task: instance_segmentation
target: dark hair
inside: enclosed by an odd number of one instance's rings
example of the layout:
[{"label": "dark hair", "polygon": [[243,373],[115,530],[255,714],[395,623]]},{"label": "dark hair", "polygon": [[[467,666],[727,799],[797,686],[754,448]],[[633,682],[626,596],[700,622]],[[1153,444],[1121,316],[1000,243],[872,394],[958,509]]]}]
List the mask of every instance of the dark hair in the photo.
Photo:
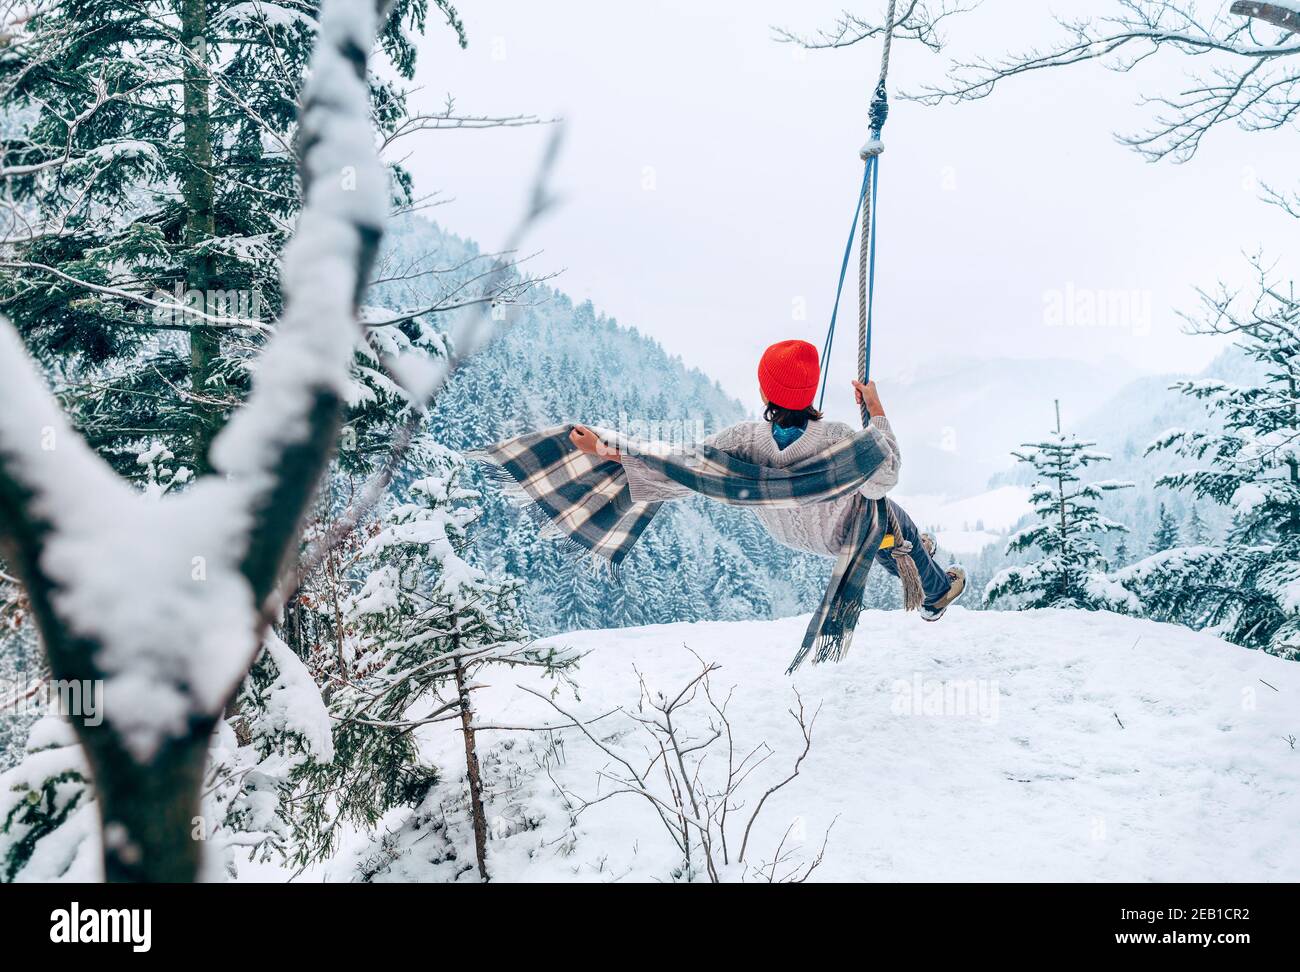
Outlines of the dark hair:
[{"label": "dark hair", "polygon": [[816,421],[822,418],[822,413],[811,405],[799,410],[787,409],[770,402],[765,407],[764,420],[784,428],[805,428],[809,421]]}]

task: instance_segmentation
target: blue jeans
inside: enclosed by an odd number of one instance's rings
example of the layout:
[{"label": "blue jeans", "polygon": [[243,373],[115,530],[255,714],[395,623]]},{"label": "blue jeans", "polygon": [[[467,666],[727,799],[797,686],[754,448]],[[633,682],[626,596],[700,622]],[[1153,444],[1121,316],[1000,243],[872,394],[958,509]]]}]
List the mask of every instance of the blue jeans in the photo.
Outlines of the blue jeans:
[{"label": "blue jeans", "polygon": [[[891,500],[886,500],[895,516],[904,539],[912,545],[910,556],[916,565],[925,595],[924,605],[932,605],[950,591],[951,583],[945,571],[941,569],[923,547],[917,527],[905,511]],[[897,576],[898,572],[890,548],[877,550],[876,559],[891,575]]]}]

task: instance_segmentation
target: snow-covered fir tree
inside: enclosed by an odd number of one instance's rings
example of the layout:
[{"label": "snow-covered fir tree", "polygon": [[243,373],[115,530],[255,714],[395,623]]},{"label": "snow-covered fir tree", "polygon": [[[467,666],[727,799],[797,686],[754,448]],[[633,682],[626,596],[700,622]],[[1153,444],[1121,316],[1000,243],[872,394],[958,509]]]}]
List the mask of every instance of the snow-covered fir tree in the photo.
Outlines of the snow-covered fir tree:
[{"label": "snow-covered fir tree", "polygon": [[1110,561],[1110,565],[1112,569],[1117,569],[1125,566],[1130,562],[1131,558],[1126,538],[1121,535],[1116,545],[1113,556]]},{"label": "snow-covered fir tree", "polygon": [[708,593],[710,600],[711,616],[721,620],[735,620],[749,616],[754,612],[766,613],[766,594],[759,583],[757,576],[750,564],[720,542],[714,549],[712,557],[712,572],[715,579]]},{"label": "snow-covered fir tree", "polygon": [[1251,385],[1217,380],[1184,380],[1173,385],[1181,393],[1201,403],[1218,424],[1213,430],[1172,429],[1151,444],[1150,452],[1169,450],[1197,465],[1163,478],[1160,484],[1188,493],[1193,500],[1221,504],[1231,512],[1231,523],[1223,539],[1165,551],[1128,568],[1120,577],[1128,588],[1138,593],[1155,615],[1198,627],[1207,625],[1231,642],[1300,659],[1300,411],[1297,406],[1300,383],[1300,301],[1292,290],[1269,286],[1262,275],[1258,296],[1244,308],[1230,291],[1206,297],[1207,315],[1198,328],[1204,333],[1233,336],[1242,351],[1261,365],[1264,377]]},{"label": "snow-covered fir tree", "polygon": [[1198,505],[1193,502],[1185,526],[1184,535],[1187,546],[1201,546],[1210,542],[1210,533],[1209,528],[1202,517]]},{"label": "snow-covered fir tree", "polygon": [[265,636],[264,649],[244,685],[232,717],[219,723],[210,754],[205,791],[205,839],[209,844],[209,874],[238,877],[240,864],[246,860],[282,860],[295,858],[300,834],[295,831],[293,810],[296,787],[334,759],[334,725],[314,674],[295,654],[274,629]]},{"label": "snow-covered fir tree", "polygon": [[[147,4],[125,19],[115,5],[93,2],[43,5],[15,23],[0,74],[9,109],[2,142],[6,161],[0,186],[7,206],[24,215],[20,236],[4,239],[7,266],[0,270],[0,309],[12,317],[90,444],[152,498],[183,488],[206,467],[206,446],[247,390],[248,367],[264,343],[280,307],[278,254],[301,204],[294,144],[301,81],[316,32],[316,4]],[[204,803],[210,849],[228,839],[255,847],[286,846],[272,811],[306,758],[329,759],[329,731],[320,734],[303,670],[291,599],[278,658],[269,643],[214,744],[208,792],[226,803]],[[420,270],[436,299],[414,311],[362,312],[369,325],[357,349],[334,477],[347,479],[382,461],[410,415],[408,397],[387,369],[391,361],[444,356],[445,338],[424,317],[448,303],[473,304],[497,292],[492,256],[444,270]],[[370,78],[373,122],[387,143],[402,133],[458,123],[455,116],[408,116],[401,84],[413,69],[414,39],[431,5],[398,0],[377,42],[388,63]],[[397,166],[389,166],[394,207],[411,203],[409,178]],[[29,724],[0,714],[0,735],[21,737]],[[7,659],[22,642],[11,630],[2,631],[0,649]],[[26,746],[32,763],[50,765],[47,748]],[[433,3],[458,33],[460,24],[446,0]],[[379,262],[375,277],[403,274]],[[505,286],[513,293],[523,286],[515,274]]]},{"label": "snow-covered fir tree", "polygon": [[478,671],[490,665],[530,665],[557,671],[565,666],[554,654],[541,655],[530,648],[517,603],[518,581],[494,577],[463,559],[472,525],[479,516],[478,493],[463,486],[464,459],[427,442],[421,450],[424,474],[405,488],[403,496],[383,515],[359,553],[358,586],[345,605],[350,670],[328,702],[338,725],[334,735],[334,756],[303,784],[309,795],[295,800],[295,812],[305,816],[316,839],[306,843],[302,859],[329,852],[339,821],[370,828],[393,806],[419,807],[440,779],[440,770],[422,760],[414,729],[453,722],[465,739],[467,802],[480,871],[485,878],[487,827],[472,698]]},{"label": "snow-covered fir tree", "polygon": [[58,714],[49,714],[37,720],[26,737],[25,752],[17,764],[0,773],[0,883],[20,879],[42,881],[69,879],[88,881],[98,880],[97,813],[90,785],[90,774],[84,755],[70,724]]},{"label": "snow-covered fir tree", "polygon": [[1012,455],[1032,467],[1036,476],[1030,499],[1037,521],[1013,535],[1007,546],[1008,553],[1038,552],[1038,559],[1004,569],[990,580],[984,594],[989,605],[1019,608],[1063,607],[1134,611],[1137,599],[1107,577],[1098,538],[1110,532],[1125,532],[1128,528],[1102,515],[1097,507],[1107,492],[1130,487],[1131,483],[1112,481],[1083,482],[1082,474],[1086,467],[1108,460],[1110,456],[1093,450],[1094,443],[1061,432],[1058,417],[1057,430],[1038,442],[1028,443]]},{"label": "snow-covered fir tree", "polygon": [[1178,546],[1180,533],[1178,521],[1164,503],[1160,503],[1158,507],[1156,528],[1150,546],[1150,553],[1154,554]]},{"label": "snow-covered fir tree", "polygon": [[[5,166],[0,188],[7,210],[24,214],[3,238],[7,253],[0,275],[0,310],[13,321],[43,365],[58,377],[73,420],[92,446],[127,476],[137,476],[142,433],[159,440],[189,471],[206,471],[208,445],[247,390],[250,366],[281,310],[279,254],[302,204],[293,148],[302,84],[318,25],[318,1],[245,3],[238,0],[142,0],[127,17],[116,0],[37,4],[13,24],[19,36],[7,38],[0,79],[10,123],[0,144]],[[398,0],[378,39],[384,67],[371,75],[374,124],[388,140],[411,127],[403,85],[415,68],[415,42],[431,6],[421,0]],[[365,430],[366,406],[389,390],[366,359],[387,348],[381,338],[360,360],[351,424]],[[411,185],[406,172],[390,166],[395,206],[411,205]],[[432,2],[459,32],[459,22],[446,0]],[[416,325],[405,327],[405,340],[420,343],[425,333]]]}]

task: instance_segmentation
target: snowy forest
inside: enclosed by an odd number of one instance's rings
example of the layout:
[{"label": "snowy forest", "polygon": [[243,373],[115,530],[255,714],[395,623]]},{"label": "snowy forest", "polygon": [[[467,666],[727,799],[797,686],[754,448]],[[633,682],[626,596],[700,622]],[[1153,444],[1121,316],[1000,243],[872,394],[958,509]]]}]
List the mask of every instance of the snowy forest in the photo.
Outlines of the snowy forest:
[{"label": "snowy forest", "polygon": [[[692,443],[763,412],[640,321],[588,300],[545,255],[569,123],[507,106],[498,114],[428,107],[418,92],[441,84],[425,38],[474,50],[475,15],[446,1],[16,0],[0,10],[0,882],[410,881],[1225,880],[1300,879],[1294,828],[1300,675],[1300,300],[1278,254],[1243,256],[1245,283],[1189,278],[1185,331],[1215,349],[1203,370],[1132,375],[1108,388],[1033,391],[1009,362],[1011,443],[966,461],[973,482],[944,489],[906,415],[910,387],[881,364],[877,382],[898,434],[904,476],[893,495],[938,542],[937,562],[965,566],[966,592],[940,624],[922,625],[884,569],[869,573],[854,649],[844,662],[782,673],[832,578],[832,560],[779,544],[752,510],[698,496],[666,504],[617,570],[595,570],[548,534],[479,458],[489,445],[577,421],[647,439]],[[896,113],[997,101],[1008,86],[1063,84],[1094,61],[1123,73],[1142,57],[1205,72],[1196,89],[1160,91],[1147,129],[1120,141],[1156,165],[1197,167],[1199,145],[1224,131],[1247,141],[1294,130],[1300,102],[1292,3],[1260,5],[1257,15],[1168,0],[1116,0],[1095,17],[1041,24],[1035,48],[964,61],[944,48],[963,29],[963,5],[866,3],[830,22],[775,25],[768,43],[810,58],[851,59],[893,35],[896,57],[922,57],[939,72],[894,103]],[[504,238],[477,238],[410,169],[448,140],[519,131],[541,141]],[[1300,219],[1300,188],[1277,185],[1248,204]],[[1171,859],[1132,849],[1145,827],[1194,849]],[[1076,815],[1131,827],[1129,843],[1082,837]],[[1194,797],[1217,808],[1192,821],[1169,808]],[[943,839],[922,830],[947,812],[957,817]],[[758,356],[739,328],[726,354]],[[1251,833],[1225,837],[1226,824],[1249,816]]]}]

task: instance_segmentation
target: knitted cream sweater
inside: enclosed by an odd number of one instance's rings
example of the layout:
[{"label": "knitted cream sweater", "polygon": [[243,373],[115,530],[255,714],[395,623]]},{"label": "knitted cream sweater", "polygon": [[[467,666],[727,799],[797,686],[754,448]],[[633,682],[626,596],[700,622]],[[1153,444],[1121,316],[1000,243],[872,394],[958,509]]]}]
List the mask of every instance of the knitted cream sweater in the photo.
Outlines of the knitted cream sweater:
[{"label": "knitted cream sweater", "polygon": [[[771,535],[786,546],[820,555],[837,556],[849,541],[849,530],[859,504],[882,497],[897,483],[901,459],[897,442],[886,417],[872,417],[869,428],[887,458],[856,493],[828,502],[788,509],[752,508]],[[783,468],[804,460],[834,442],[856,434],[848,424],[823,420],[810,422],[801,436],[784,450],[777,448],[769,423],[748,421],[736,424],[705,439],[704,443],[745,461],[773,468]],[[689,495],[691,491],[653,470],[635,456],[624,455],[622,460],[634,502],[655,502]]]}]

